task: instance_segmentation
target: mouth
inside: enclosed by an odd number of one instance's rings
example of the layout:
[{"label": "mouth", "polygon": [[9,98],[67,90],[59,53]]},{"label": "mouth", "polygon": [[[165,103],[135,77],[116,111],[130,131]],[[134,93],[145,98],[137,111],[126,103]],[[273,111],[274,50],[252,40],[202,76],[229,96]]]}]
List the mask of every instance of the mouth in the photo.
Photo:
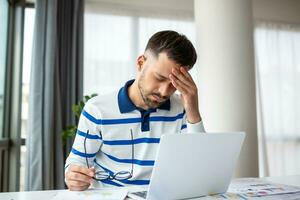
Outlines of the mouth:
[{"label": "mouth", "polygon": [[164,99],[159,97],[160,96],[153,94],[155,95],[152,95],[154,99],[155,102],[160,103],[164,102],[165,100]]}]

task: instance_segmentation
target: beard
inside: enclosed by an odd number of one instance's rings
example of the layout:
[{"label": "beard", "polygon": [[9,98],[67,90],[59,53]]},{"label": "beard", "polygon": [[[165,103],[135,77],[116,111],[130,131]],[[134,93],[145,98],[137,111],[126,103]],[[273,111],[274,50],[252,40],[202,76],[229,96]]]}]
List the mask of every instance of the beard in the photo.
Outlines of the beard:
[{"label": "beard", "polygon": [[[160,94],[159,93],[151,92],[147,91],[144,86],[145,86],[144,73],[142,73],[138,82],[138,87],[142,98],[145,104],[150,108],[156,108],[163,104],[168,98],[169,97],[164,97]],[[160,99],[161,101],[152,100],[150,97],[155,97]]]}]

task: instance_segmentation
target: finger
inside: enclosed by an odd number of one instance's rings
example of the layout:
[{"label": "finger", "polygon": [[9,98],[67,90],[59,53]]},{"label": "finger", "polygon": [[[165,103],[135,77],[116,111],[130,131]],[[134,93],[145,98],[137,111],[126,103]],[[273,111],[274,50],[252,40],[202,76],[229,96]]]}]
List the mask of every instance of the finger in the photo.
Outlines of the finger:
[{"label": "finger", "polygon": [[70,167],[70,171],[74,172],[78,172],[84,174],[88,176],[93,177],[95,173],[95,169],[93,168],[88,168],[81,166],[73,165],[75,166],[72,166]]},{"label": "finger", "polygon": [[192,84],[192,83],[189,78],[184,75],[180,70],[173,68],[172,71],[172,75],[173,75],[184,84],[188,86]]},{"label": "finger", "polygon": [[88,188],[88,186],[71,186],[68,188],[72,191],[82,191]]},{"label": "finger", "polygon": [[173,85],[181,94],[186,94],[188,90],[187,86],[186,86],[179,81],[181,80],[178,80],[175,76],[171,74],[169,77],[170,78]]},{"label": "finger", "polygon": [[69,186],[72,187],[87,187],[91,184],[89,183],[87,183],[79,181],[73,180],[69,180],[68,183]]},{"label": "finger", "polygon": [[68,175],[65,177],[69,180],[81,181],[82,182],[89,183],[93,180],[92,179],[91,177],[84,174],[74,172],[70,172],[66,174]]},{"label": "finger", "polygon": [[184,67],[180,67],[180,69],[179,69],[183,74],[186,78],[187,78],[192,82],[194,83],[194,81],[191,75]]},{"label": "finger", "polygon": [[[173,80],[177,86],[178,91],[181,87],[182,93],[183,94],[190,94],[192,95],[197,92],[197,87],[192,78],[185,68],[183,67],[179,68],[183,70],[182,74],[185,73],[187,74],[185,78],[185,80],[189,79],[188,80],[187,82],[183,82],[182,79],[177,78],[179,77],[173,76]],[[188,78],[189,76],[191,79],[191,80]],[[187,83],[189,84],[186,84]]]}]

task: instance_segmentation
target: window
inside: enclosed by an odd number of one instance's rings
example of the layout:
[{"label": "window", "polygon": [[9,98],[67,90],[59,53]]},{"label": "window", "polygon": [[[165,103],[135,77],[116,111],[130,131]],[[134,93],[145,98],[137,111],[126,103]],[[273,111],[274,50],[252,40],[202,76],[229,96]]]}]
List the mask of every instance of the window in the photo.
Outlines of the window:
[{"label": "window", "polygon": [[0,78],[0,138],[3,137],[3,116],[4,98],[5,80],[5,76],[6,68],[5,70],[6,63],[6,59],[7,53],[6,48],[7,50],[7,37],[8,17],[8,5],[7,0],[0,0],[0,25],[1,23],[0,30]]},{"label": "window", "polygon": [[8,139],[2,139],[5,137],[4,134],[4,129],[3,125],[4,121],[4,102],[5,82],[6,64],[7,58],[6,60],[7,54],[7,42],[8,20],[8,4],[7,0],[0,0],[0,25],[1,23],[0,30],[0,83],[0,191],[4,190],[6,186],[5,186],[7,178],[5,178],[5,169],[7,169],[5,165],[5,161],[7,160]]},{"label": "window", "polygon": [[[21,138],[22,138],[26,139],[28,134],[27,131],[28,114],[29,96],[30,71],[31,67],[32,50],[33,40],[33,36],[35,17],[35,10],[34,8],[27,7],[25,8],[24,25],[24,31],[23,50],[22,73],[22,96],[21,111],[22,109],[21,116]],[[20,191],[24,190],[25,176],[26,149],[26,145],[22,145],[24,146],[21,146],[20,167]]]},{"label": "window", "polygon": [[24,174],[25,154],[26,150],[25,143],[28,116],[27,113],[29,85],[31,58],[31,53],[34,18],[34,11],[33,4],[24,0],[18,1],[13,3],[7,0],[0,0],[0,50],[0,179],[0,191],[18,191],[24,189]]},{"label": "window", "polygon": [[300,117],[300,97],[299,93],[300,85],[300,26],[295,25],[266,22],[261,22],[256,24],[255,33],[255,40],[258,87],[258,102],[261,125],[259,128],[259,138],[261,142],[260,155],[265,158],[260,162],[268,166],[260,166],[260,169],[268,169],[265,175],[274,176],[291,175],[299,173],[300,169],[300,159],[299,155],[300,149]]},{"label": "window", "polygon": [[87,95],[94,93],[102,94],[111,91],[119,89],[126,81],[135,77],[136,69],[136,60],[137,56],[143,53],[147,42],[151,35],[158,31],[170,29],[184,34],[195,44],[195,28],[192,16],[188,17],[184,16],[180,17],[180,13],[175,13],[161,17],[151,17],[151,15],[138,15],[133,11],[124,11],[121,13],[115,10],[97,10],[96,6],[92,6],[86,3],[85,17],[84,48],[84,89],[83,93]]}]

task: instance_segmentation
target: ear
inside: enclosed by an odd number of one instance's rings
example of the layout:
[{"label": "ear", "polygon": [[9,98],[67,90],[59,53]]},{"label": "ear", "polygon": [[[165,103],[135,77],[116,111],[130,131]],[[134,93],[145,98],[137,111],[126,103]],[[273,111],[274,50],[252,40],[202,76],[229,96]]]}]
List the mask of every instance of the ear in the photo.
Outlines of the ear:
[{"label": "ear", "polygon": [[137,66],[138,71],[139,73],[142,69],[146,60],[144,55],[140,55],[137,59],[136,63],[137,61],[136,65],[137,63]]}]

